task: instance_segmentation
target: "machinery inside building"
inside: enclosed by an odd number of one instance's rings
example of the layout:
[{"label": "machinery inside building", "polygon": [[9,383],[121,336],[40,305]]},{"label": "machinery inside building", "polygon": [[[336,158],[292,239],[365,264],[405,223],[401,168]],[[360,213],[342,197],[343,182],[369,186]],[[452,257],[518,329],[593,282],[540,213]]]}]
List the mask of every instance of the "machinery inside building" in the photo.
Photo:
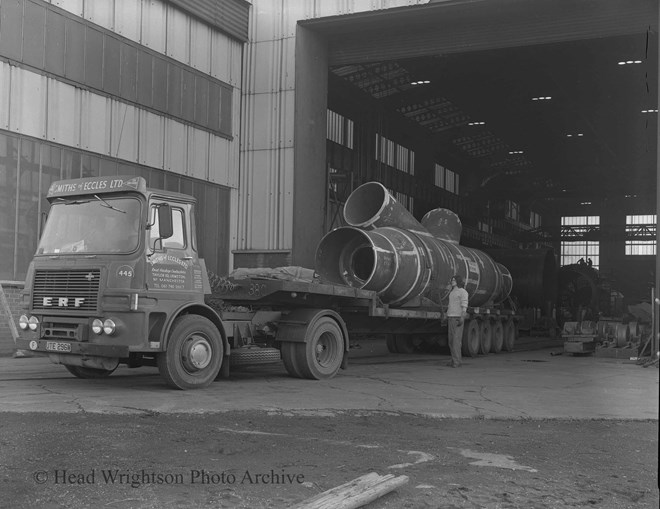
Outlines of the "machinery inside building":
[{"label": "machinery inside building", "polygon": [[[430,3],[424,11],[356,16],[351,23],[339,24],[339,18],[302,23],[327,37],[329,49],[328,194],[326,224],[329,229],[342,224],[340,210],[349,192],[368,179],[380,181],[418,218],[437,205],[457,211],[463,223],[462,244],[488,250],[496,259],[512,261],[510,251],[518,252],[513,268],[524,266],[528,275],[514,279],[514,294],[528,310],[530,329],[540,316],[553,316],[559,322],[628,314],[626,305],[649,301],[655,280],[656,243],[658,34],[649,24],[645,30],[633,9],[621,14],[617,28],[610,25],[613,6],[604,5],[597,18],[581,19],[580,7],[569,1],[533,16],[524,2],[506,2],[480,8],[478,13],[457,4],[444,5],[440,17],[440,2]],[[470,39],[465,41],[457,27],[471,26]],[[501,24],[509,29],[495,32],[491,26]]]}]

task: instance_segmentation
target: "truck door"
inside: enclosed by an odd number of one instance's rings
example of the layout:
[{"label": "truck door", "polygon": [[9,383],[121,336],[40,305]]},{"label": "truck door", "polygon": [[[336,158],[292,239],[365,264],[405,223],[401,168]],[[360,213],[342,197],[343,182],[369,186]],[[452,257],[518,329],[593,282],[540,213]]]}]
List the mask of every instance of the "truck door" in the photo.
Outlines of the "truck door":
[{"label": "truck door", "polygon": [[149,288],[174,292],[191,292],[198,293],[202,291],[202,281],[198,258],[192,244],[191,204],[182,203],[172,203],[171,207],[173,231],[173,236],[161,239],[158,221],[158,202],[154,201],[150,207],[150,215],[149,248],[147,252],[147,280]]}]

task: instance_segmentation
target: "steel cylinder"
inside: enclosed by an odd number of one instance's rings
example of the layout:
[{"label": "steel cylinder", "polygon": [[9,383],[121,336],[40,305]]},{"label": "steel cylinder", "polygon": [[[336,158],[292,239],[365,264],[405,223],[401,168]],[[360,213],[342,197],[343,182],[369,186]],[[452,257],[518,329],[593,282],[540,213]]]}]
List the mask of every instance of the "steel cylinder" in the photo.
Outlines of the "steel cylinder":
[{"label": "steel cylinder", "polygon": [[329,233],[321,240],[316,253],[316,271],[324,281],[376,291],[383,302],[398,307],[418,297],[425,297],[438,304],[447,297],[450,290],[449,281],[454,274],[464,277],[471,307],[504,301],[511,291],[512,282],[509,270],[481,251],[458,245],[457,240],[460,236],[460,219],[451,210],[437,209],[428,214],[433,233],[420,223],[390,195],[386,188],[379,183],[371,182],[359,187],[347,200],[344,211],[345,221],[353,226],[339,228]]}]

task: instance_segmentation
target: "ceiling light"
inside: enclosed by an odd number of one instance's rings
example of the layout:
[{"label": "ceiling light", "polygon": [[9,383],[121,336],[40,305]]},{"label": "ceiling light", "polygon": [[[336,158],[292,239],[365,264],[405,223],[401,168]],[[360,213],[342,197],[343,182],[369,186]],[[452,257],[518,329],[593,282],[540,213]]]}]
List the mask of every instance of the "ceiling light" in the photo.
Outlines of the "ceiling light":
[{"label": "ceiling light", "polygon": [[519,150],[515,151],[509,151],[509,154],[512,155],[519,154],[523,154],[523,151]]},{"label": "ceiling light", "polygon": [[658,109],[649,109],[647,110],[641,110],[641,113],[658,113]]},{"label": "ceiling light", "polygon": [[567,139],[568,138],[577,137],[582,137],[585,135],[582,133],[577,133],[573,134],[566,134]]},{"label": "ceiling light", "polygon": [[481,121],[473,121],[475,122],[470,122],[466,125],[470,126],[481,125],[485,125],[485,122]]},{"label": "ceiling light", "polygon": [[417,85],[428,84],[430,83],[430,80],[417,80],[419,81],[414,81],[409,84],[413,85]]},{"label": "ceiling light", "polygon": [[619,60],[618,65],[629,65],[636,64],[640,64],[643,62],[640,60],[628,60],[626,61],[620,61]]},{"label": "ceiling light", "polygon": [[533,97],[532,100],[535,101],[551,100],[553,98],[550,96],[539,96],[537,97]]},{"label": "ceiling light", "polygon": [[584,201],[586,202],[581,202],[581,205],[590,205],[593,203],[589,201]]}]

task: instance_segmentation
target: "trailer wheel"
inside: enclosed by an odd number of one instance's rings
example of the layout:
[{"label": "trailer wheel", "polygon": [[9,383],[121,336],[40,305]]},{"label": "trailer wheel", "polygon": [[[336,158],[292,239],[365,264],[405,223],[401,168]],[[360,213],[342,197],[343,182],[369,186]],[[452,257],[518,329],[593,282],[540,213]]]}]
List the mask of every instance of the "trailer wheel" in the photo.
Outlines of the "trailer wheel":
[{"label": "trailer wheel", "polygon": [[465,320],[462,342],[462,352],[464,356],[475,357],[478,355],[480,348],[480,329],[478,321],[474,319]]},{"label": "trailer wheel", "polygon": [[491,324],[489,320],[483,320],[480,324],[480,329],[479,333],[480,339],[480,352],[483,356],[489,354],[492,346],[492,329]]},{"label": "trailer wheel", "polygon": [[85,379],[95,379],[106,378],[110,376],[116,369],[109,369],[93,368],[71,365],[65,365],[65,368],[72,374],[78,378]]},{"label": "trailer wheel", "polygon": [[510,352],[514,350],[515,343],[518,335],[517,326],[513,319],[508,319],[504,327],[504,339],[503,348],[506,352]]},{"label": "trailer wheel", "polygon": [[410,335],[400,334],[394,335],[394,339],[398,353],[409,354],[415,353],[417,349],[416,346],[414,337]]},{"label": "trailer wheel", "polygon": [[502,351],[504,340],[504,326],[500,320],[496,320],[492,328],[492,332],[491,353],[498,353]]},{"label": "trailer wheel", "polygon": [[304,378],[297,364],[297,343],[291,342],[283,342],[281,345],[281,352],[282,360],[284,364],[286,370],[290,376],[297,378]]},{"label": "trailer wheel", "polygon": [[396,339],[396,335],[392,334],[388,334],[386,338],[386,344],[387,348],[390,353],[399,353],[397,347]]},{"label": "trailer wheel", "polygon": [[179,389],[189,389],[202,388],[211,384],[219,372],[223,358],[223,348],[222,337],[213,323],[206,318],[198,315],[184,315],[175,320],[170,335],[166,351],[158,354],[157,359],[157,364],[161,375],[169,386]]},{"label": "trailer wheel", "polygon": [[304,378],[321,380],[334,377],[340,368],[342,363],[344,352],[344,339],[341,327],[334,319],[324,316],[317,320],[310,329],[305,343],[295,343],[296,353],[296,364]]}]

